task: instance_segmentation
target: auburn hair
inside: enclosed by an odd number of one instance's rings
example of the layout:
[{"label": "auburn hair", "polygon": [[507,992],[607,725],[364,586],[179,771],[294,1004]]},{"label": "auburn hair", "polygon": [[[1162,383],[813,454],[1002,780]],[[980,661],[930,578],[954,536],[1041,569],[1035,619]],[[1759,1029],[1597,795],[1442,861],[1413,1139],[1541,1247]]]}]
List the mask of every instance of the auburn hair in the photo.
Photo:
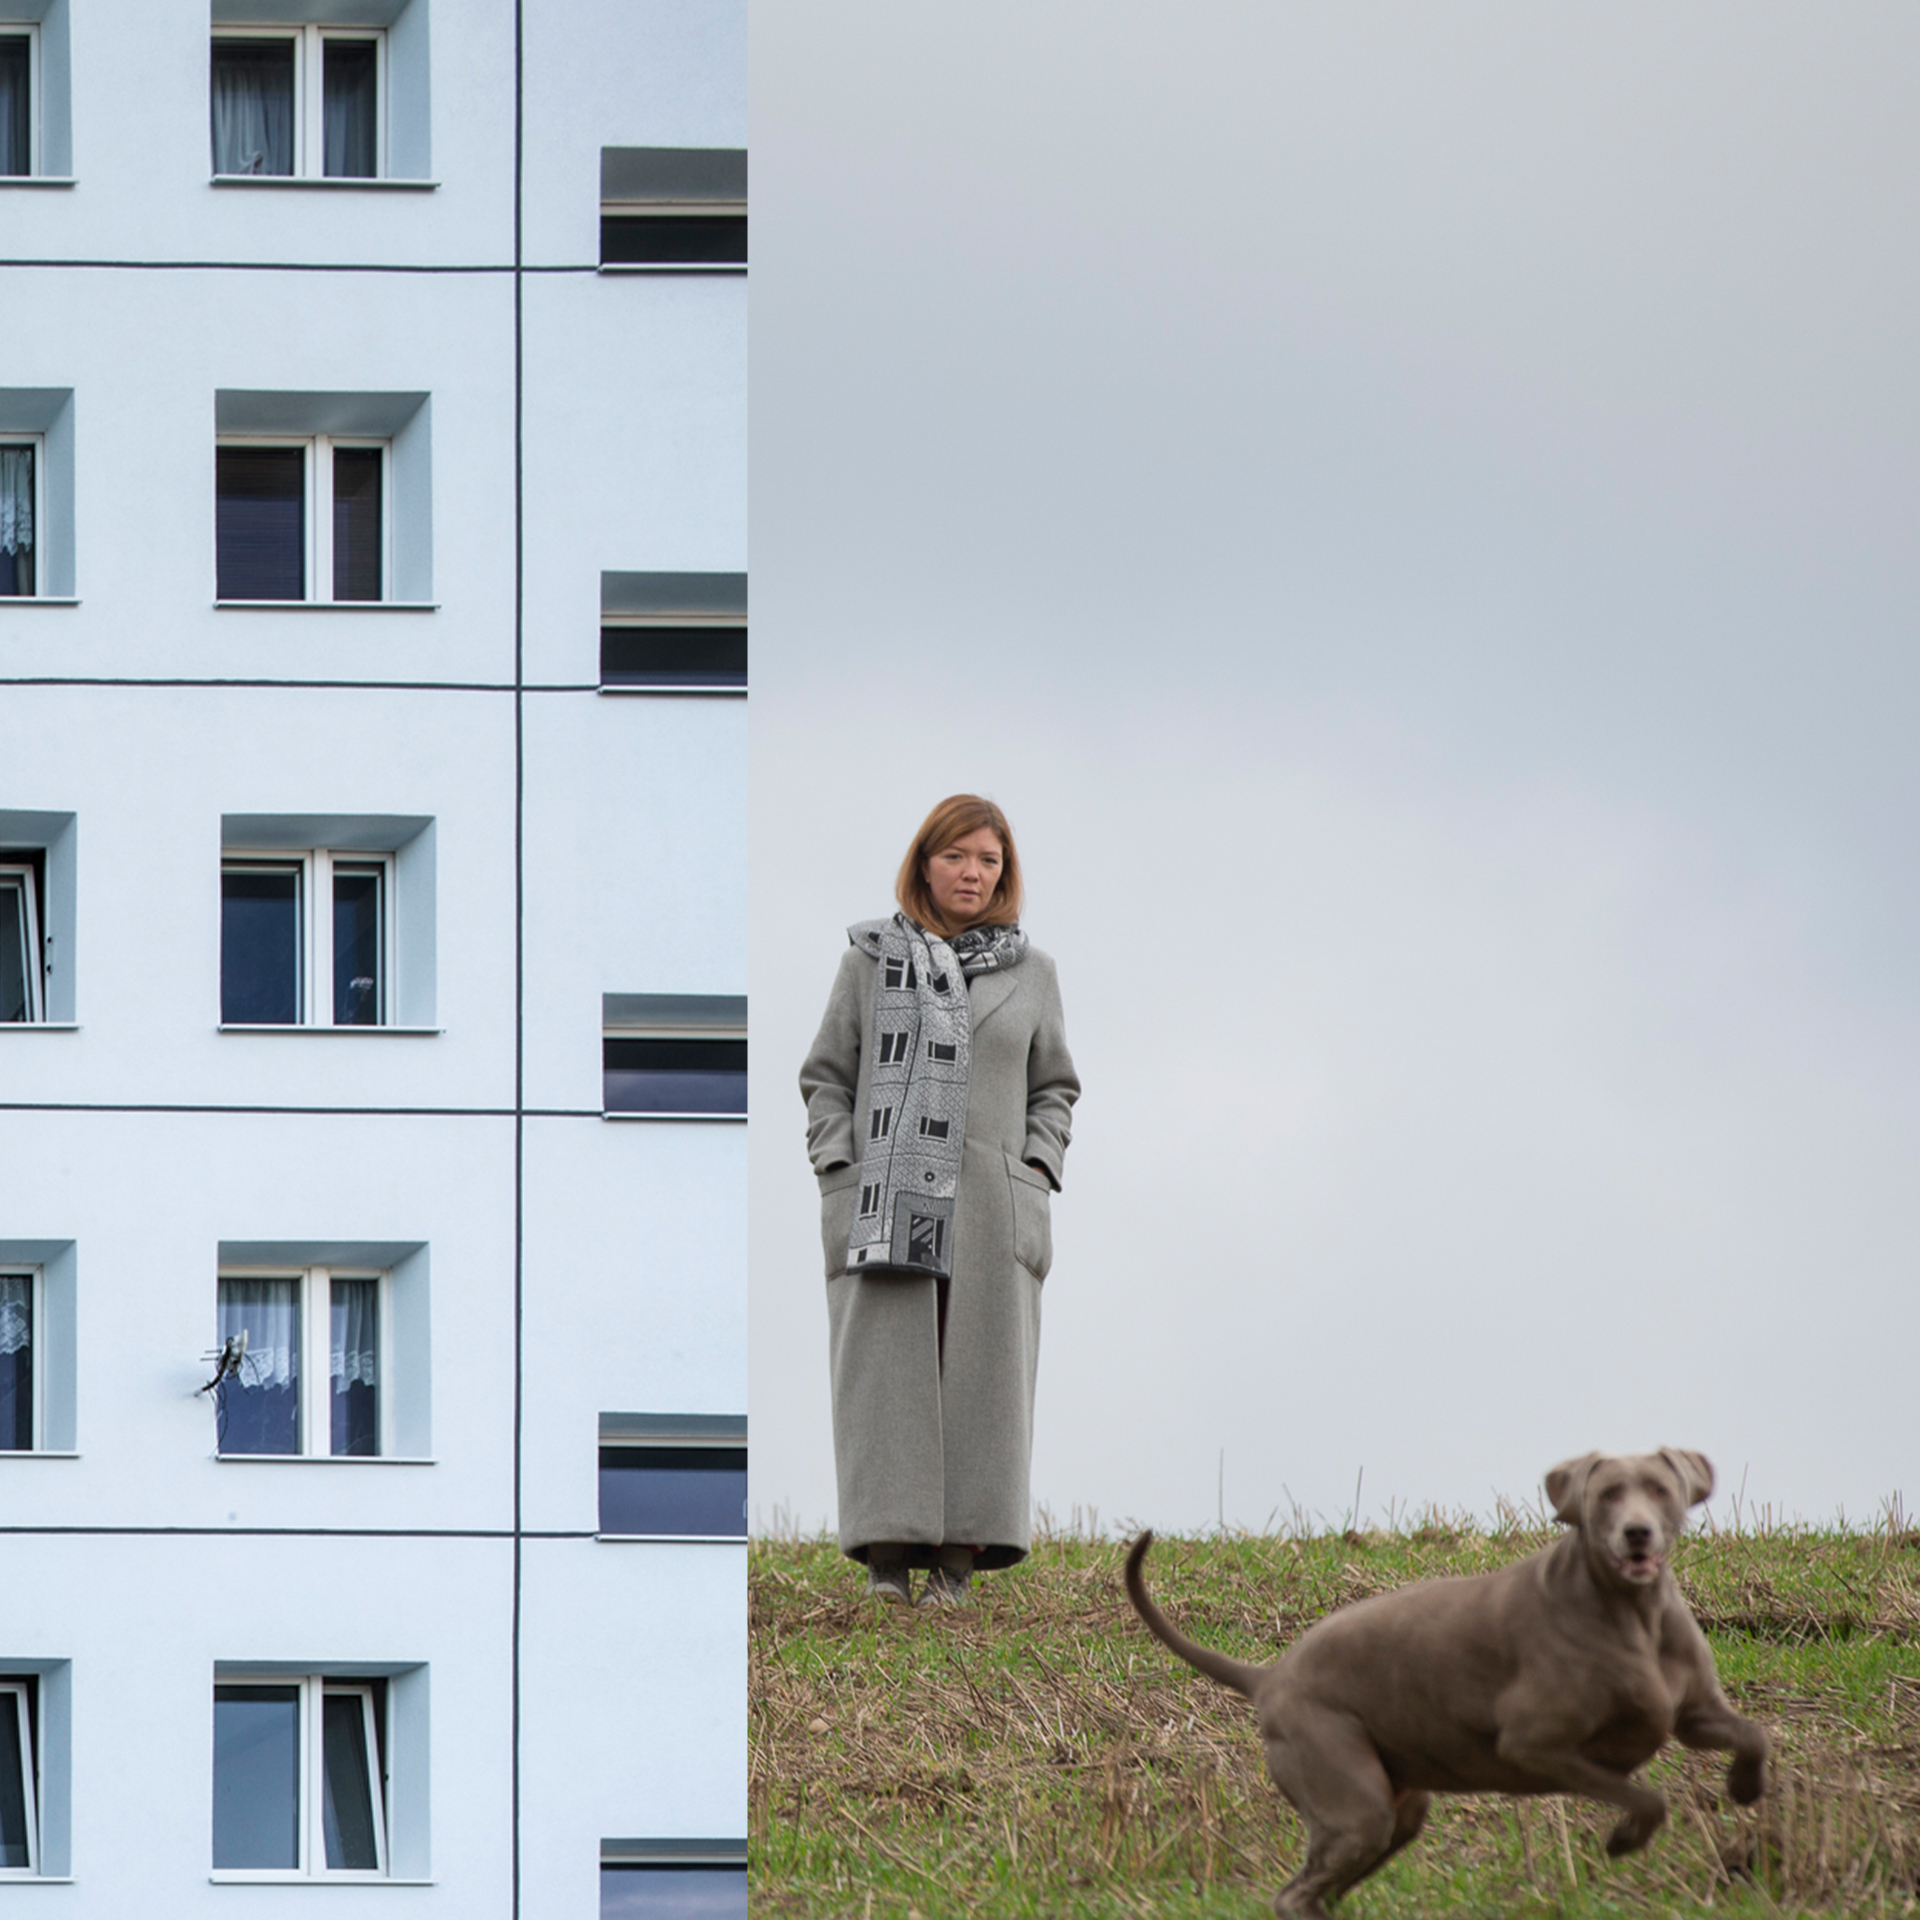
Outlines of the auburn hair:
[{"label": "auburn hair", "polygon": [[929,813],[910,844],[896,880],[896,899],[909,918],[945,938],[964,930],[962,925],[947,925],[937,911],[922,868],[931,857],[981,828],[990,829],[1000,841],[1003,855],[1001,878],[986,911],[965,925],[1005,926],[1017,923],[1023,900],[1023,881],[1013,835],[1003,811],[991,801],[973,794],[958,794],[942,800]]}]

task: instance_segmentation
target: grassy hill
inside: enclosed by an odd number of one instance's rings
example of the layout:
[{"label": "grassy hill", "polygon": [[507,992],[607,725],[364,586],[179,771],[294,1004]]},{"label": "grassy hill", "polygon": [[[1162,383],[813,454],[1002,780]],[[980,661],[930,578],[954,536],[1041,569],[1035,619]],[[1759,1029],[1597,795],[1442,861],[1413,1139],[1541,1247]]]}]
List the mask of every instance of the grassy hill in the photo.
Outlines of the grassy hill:
[{"label": "grassy hill", "polygon": [[[863,1597],[863,1575],[826,1540],[758,1540],[750,1546],[750,1895],[755,1916],[941,1920],[955,1914],[1020,1917],[1260,1916],[1301,1855],[1300,1828],[1265,1776],[1246,1703],[1179,1664],[1144,1632],[1120,1590],[1121,1543],[1053,1534],[1020,1570],[975,1581],[981,1604],[969,1613],[881,1612]],[[1670,1797],[1670,1822],[1642,1855],[1609,1862],[1599,1845],[1615,1813],[1582,1800],[1439,1796],[1422,1839],[1341,1904],[1343,1920],[1479,1915],[1920,1914],[1920,1535],[1894,1520],[1874,1532],[1751,1529],[1689,1535],[1675,1555],[1676,1574],[1712,1640],[1729,1696],[1774,1734],[1775,1788],[1755,1810],[1735,1809],[1720,1791],[1725,1757],[1667,1751],[1648,1774]],[[1483,1571],[1543,1546],[1552,1534],[1514,1514],[1494,1532],[1441,1523],[1370,1534],[1160,1540],[1148,1568],[1161,1603],[1198,1639],[1263,1662],[1310,1622],[1341,1604],[1422,1576]]]}]

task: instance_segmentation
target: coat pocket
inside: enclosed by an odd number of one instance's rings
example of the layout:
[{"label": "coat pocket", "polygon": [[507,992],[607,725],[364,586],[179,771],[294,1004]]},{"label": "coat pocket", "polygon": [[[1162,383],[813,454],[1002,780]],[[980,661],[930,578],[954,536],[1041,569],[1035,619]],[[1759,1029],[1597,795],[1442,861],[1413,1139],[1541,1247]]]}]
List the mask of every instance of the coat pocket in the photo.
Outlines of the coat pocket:
[{"label": "coat pocket", "polygon": [[847,1252],[860,1183],[861,1165],[857,1162],[818,1176],[821,1196],[821,1230],[825,1273],[828,1280],[839,1277],[847,1270]]},{"label": "coat pocket", "polygon": [[1051,1187],[1045,1175],[1008,1154],[1007,1165],[1012,1198],[1015,1260],[1038,1280],[1044,1280],[1050,1268],[1052,1255],[1050,1213]]}]

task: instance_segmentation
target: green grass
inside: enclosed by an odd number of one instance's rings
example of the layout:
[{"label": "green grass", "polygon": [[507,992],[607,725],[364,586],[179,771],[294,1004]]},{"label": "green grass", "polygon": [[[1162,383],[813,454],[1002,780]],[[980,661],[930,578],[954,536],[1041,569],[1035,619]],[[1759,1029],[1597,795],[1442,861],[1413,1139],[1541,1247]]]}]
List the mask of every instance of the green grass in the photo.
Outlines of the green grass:
[{"label": "green grass", "polygon": [[[942,1920],[948,1917],[1260,1916],[1301,1856],[1300,1828],[1265,1776],[1246,1703],[1174,1661],[1140,1626],[1119,1588],[1121,1544],[1053,1534],[1019,1570],[975,1581],[981,1604],[966,1613],[881,1612],[864,1598],[863,1574],[826,1540],[755,1541],[751,1549],[751,1901],[756,1916]],[[1641,1855],[1609,1862],[1600,1847],[1615,1814],[1585,1801],[1442,1795],[1420,1841],[1341,1903],[1343,1920],[1479,1915],[1871,1915],[1920,1914],[1920,1535],[1891,1526],[1876,1532],[1770,1530],[1691,1535],[1676,1556],[1677,1575],[1713,1643],[1728,1693],[1776,1739],[1775,1788],[1757,1810],[1735,1809],[1720,1792],[1723,1757],[1668,1751],[1648,1771],[1672,1804],[1669,1825]],[[1331,1608],[1415,1578],[1486,1570],[1543,1545],[1551,1534],[1511,1514],[1494,1533],[1444,1522],[1383,1533],[1162,1540],[1149,1566],[1156,1596],[1196,1638],[1261,1662]]]}]

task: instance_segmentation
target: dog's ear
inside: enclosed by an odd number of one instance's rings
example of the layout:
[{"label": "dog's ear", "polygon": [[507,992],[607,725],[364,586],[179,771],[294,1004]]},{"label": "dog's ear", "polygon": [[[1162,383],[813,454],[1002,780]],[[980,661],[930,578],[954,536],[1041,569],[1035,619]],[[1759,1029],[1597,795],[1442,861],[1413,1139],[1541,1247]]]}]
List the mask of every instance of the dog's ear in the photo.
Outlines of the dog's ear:
[{"label": "dog's ear", "polygon": [[1700,1452],[1675,1448],[1662,1448],[1659,1457],[1673,1470],[1680,1481],[1685,1504],[1691,1506],[1706,1500],[1713,1491],[1715,1482],[1712,1464]]},{"label": "dog's ear", "polygon": [[1556,1516],[1568,1524],[1578,1524],[1582,1517],[1582,1503],[1585,1485],[1592,1468],[1602,1456],[1595,1451],[1563,1462],[1546,1472],[1544,1484],[1548,1499]]}]

